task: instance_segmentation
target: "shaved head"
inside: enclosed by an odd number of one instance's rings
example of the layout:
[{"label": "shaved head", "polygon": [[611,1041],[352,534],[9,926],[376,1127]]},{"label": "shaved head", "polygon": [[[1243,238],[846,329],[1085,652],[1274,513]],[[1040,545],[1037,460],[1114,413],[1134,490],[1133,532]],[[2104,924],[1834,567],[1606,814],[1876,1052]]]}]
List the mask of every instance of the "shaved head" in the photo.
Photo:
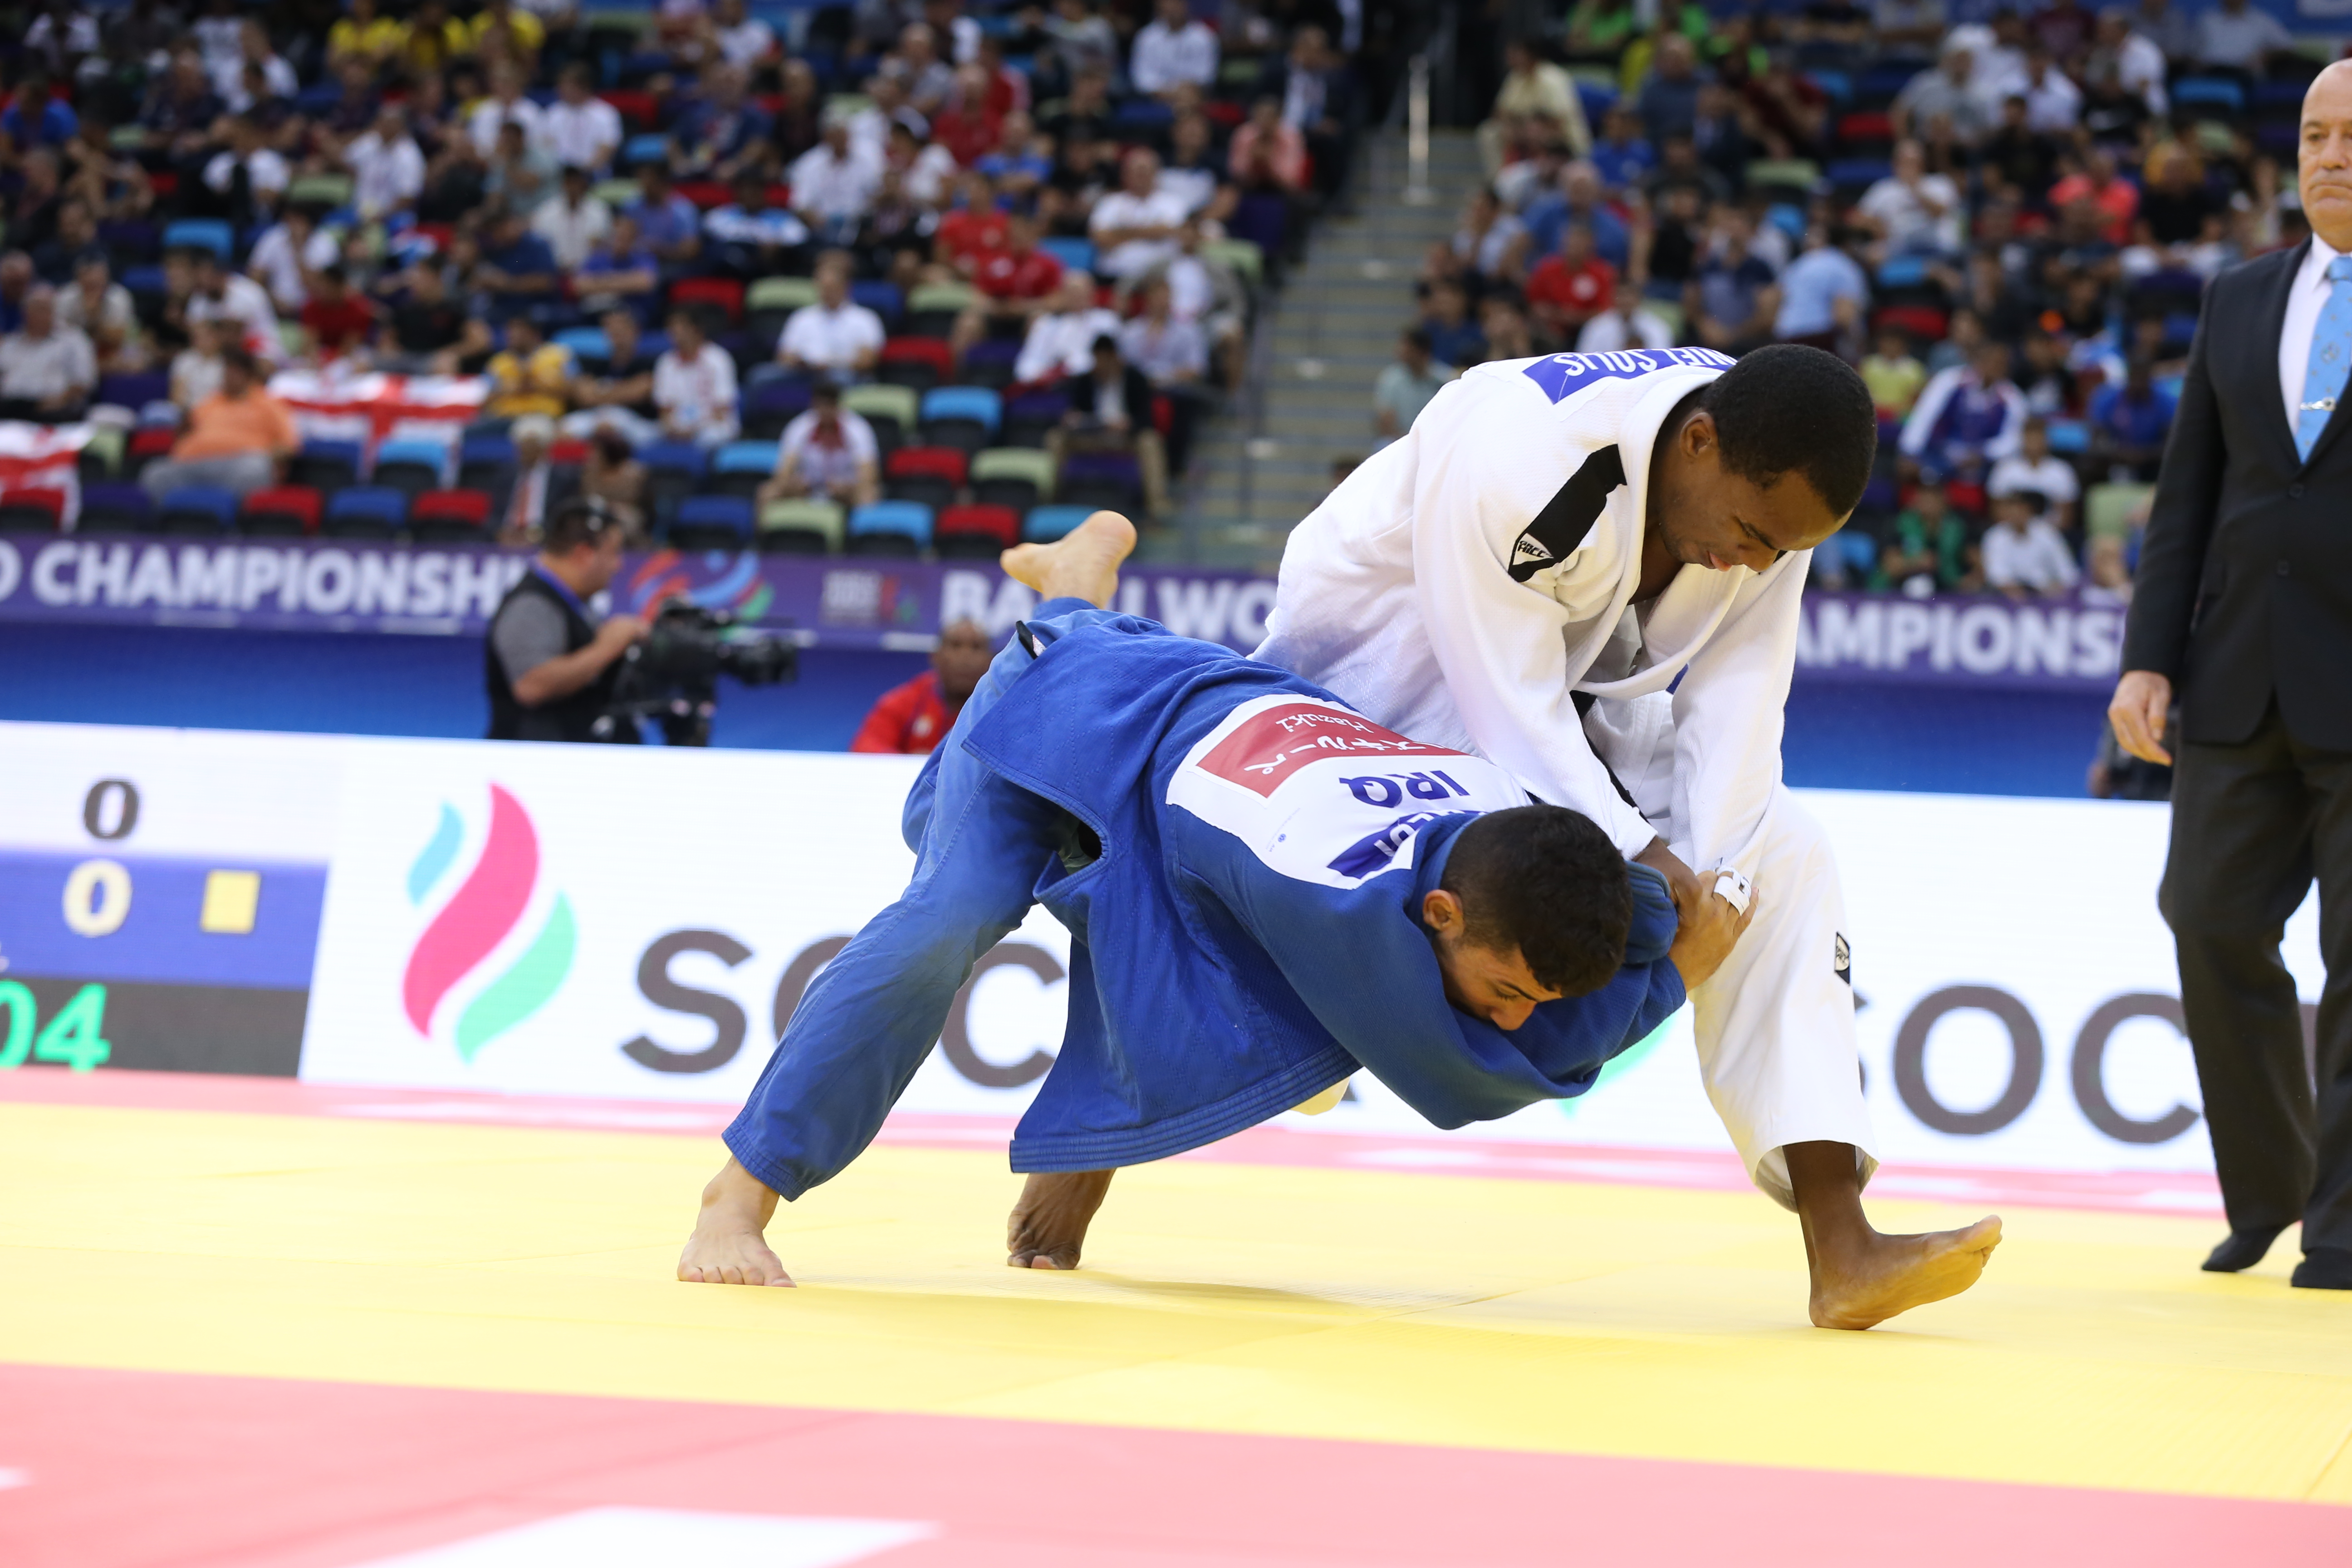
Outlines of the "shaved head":
[{"label": "shaved head", "polygon": [[2339,251],[2352,251],[2352,59],[2331,63],[2314,79],[2303,102],[2300,131],[2298,184],[2303,208],[2315,234]]}]

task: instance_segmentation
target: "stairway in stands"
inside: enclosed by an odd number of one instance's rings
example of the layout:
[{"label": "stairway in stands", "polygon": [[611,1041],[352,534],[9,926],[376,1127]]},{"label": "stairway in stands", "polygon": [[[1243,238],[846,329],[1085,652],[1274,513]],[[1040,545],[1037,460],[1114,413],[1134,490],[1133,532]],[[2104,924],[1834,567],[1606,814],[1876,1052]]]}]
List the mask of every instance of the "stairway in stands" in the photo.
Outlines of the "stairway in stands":
[{"label": "stairway in stands", "polygon": [[1176,496],[1177,527],[1155,531],[1144,550],[1149,558],[1273,571],[1287,534],[1327,494],[1334,458],[1367,456],[1373,447],[1370,390],[1381,367],[1393,360],[1396,335],[1414,313],[1412,285],[1429,245],[1451,235],[1463,196],[1479,176],[1475,142],[1467,131],[1433,132],[1429,179],[1434,195],[1427,205],[1408,205],[1405,139],[1401,132],[1380,132],[1367,149],[1355,216],[1322,223],[1310,243],[1307,265],[1294,270],[1263,317],[1252,365],[1256,395],[1237,396],[1202,433],[1188,481]]}]

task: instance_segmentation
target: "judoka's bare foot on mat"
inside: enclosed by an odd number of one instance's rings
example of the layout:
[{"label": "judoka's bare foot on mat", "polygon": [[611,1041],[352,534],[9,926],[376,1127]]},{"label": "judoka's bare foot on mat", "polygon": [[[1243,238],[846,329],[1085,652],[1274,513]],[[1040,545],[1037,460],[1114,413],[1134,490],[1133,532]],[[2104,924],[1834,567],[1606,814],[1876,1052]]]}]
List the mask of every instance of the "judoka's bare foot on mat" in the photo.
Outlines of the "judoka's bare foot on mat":
[{"label": "judoka's bare foot on mat", "polygon": [[1107,1195],[1115,1170],[1030,1174],[1007,1222],[1008,1265],[1016,1268],[1066,1270],[1076,1268],[1088,1225]]},{"label": "judoka's bare foot on mat", "polygon": [[1989,1216],[1962,1230],[1893,1237],[1874,1232],[1835,1247],[1816,1244],[1811,1260],[1811,1321],[1819,1328],[1864,1330],[1903,1311],[1960,1293],[1977,1281],[2002,1235],[2000,1218]]},{"label": "judoka's bare foot on mat", "polygon": [[1117,512],[1099,510],[1091,514],[1061,540],[1048,544],[1023,544],[1003,552],[1000,562],[1003,571],[1039,593],[1042,599],[1076,597],[1107,608],[1117,593],[1118,566],[1135,548],[1136,535],[1132,522]]},{"label": "judoka's bare foot on mat", "polygon": [[764,1238],[764,1227],[773,1213],[779,1198],[731,1157],[704,1190],[697,1223],[678,1261],[677,1279],[686,1282],[790,1287],[794,1284]]},{"label": "judoka's bare foot on mat", "polygon": [[1811,1273],[1810,1320],[1818,1327],[1861,1331],[1908,1310],[1958,1294],[1977,1282],[2001,1235],[2000,1220],[1991,1215],[1958,1231],[1893,1236],[1877,1233],[1864,1214],[1856,1152],[1850,1144],[1810,1141],[1783,1148],[1799,1211]]}]

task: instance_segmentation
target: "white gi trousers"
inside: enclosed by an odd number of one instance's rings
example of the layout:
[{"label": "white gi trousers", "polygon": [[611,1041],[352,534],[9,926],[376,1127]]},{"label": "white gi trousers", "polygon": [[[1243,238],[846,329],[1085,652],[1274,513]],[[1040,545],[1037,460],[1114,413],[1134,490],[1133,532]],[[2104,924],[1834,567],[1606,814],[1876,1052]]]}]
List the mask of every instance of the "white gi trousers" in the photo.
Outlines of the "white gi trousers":
[{"label": "white gi trousers", "polygon": [[[1690,994],[1700,1070],[1707,1094],[1756,1185],[1785,1207],[1795,1207],[1783,1149],[1790,1143],[1823,1141],[1852,1144],[1864,1182],[1876,1168],[1874,1130],[1863,1098],[1842,887],[1828,835],[1785,785],[1775,784],[1757,835],[1752,862],[1743,856],[1758,902],[1754,918],[1722,966]],[[1689,834],[1677,820],[1673,698],[1659,692],[1625,700],[1599,699],[1584,718],[1586,737],[1670,847],[1690,862]]]}]

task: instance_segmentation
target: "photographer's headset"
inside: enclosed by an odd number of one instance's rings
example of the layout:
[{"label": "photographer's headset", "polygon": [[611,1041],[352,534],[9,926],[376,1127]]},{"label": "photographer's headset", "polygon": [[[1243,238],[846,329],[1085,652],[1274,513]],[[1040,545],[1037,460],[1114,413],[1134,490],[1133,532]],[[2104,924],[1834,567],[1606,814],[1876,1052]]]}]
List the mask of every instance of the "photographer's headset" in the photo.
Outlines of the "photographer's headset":
[{"label": "photographer's headset", "polygon": [[557,523],[572,522],[580,528],[583,537],[574,542],[599,545],[607,529],[622,527],[622,520],[603,498],[583,496],[564,502],[556,511],[553,518],[540,530],[540,542],[542,547],[555,531]]}]

